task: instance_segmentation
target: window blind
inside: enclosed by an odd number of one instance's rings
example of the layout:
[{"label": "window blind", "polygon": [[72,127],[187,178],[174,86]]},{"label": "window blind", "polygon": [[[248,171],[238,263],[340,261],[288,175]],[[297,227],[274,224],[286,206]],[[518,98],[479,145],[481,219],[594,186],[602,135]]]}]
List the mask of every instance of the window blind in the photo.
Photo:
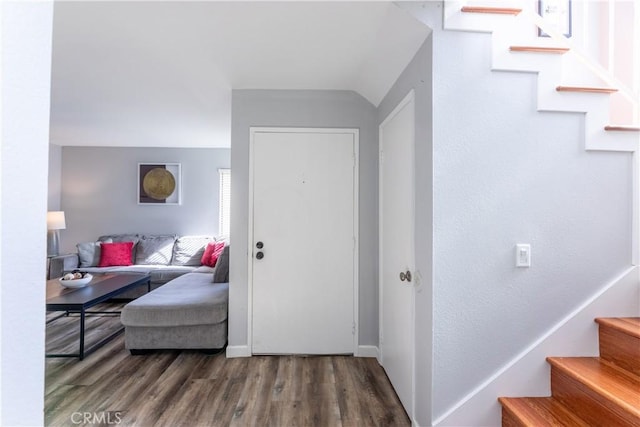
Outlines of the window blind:
[{"label": "window blind", "polygon": [[230,215],[231,181],[230,169],[219,169],[219,235],[228,237],[230,233]]}]

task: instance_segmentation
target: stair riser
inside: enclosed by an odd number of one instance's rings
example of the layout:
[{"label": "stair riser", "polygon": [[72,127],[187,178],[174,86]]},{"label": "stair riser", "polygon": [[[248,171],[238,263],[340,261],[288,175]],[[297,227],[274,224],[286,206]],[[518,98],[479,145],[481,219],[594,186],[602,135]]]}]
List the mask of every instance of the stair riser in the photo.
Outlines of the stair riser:
[{"label": "stair riser", "polygon": [[555,367],[551,368],[551,385],[552,395],[560,401],[582,419],[593,425],[598,425],[610,427],[640,427],[640,419],[639,419],[592,390],[578,380]]},{"label": "stair riser", "polygon": [[640,338],[634,337],[612,328],[601,325],[599,329],[599,334],[600,356],[606,360],[610,361],[623,368],[640,376]]},{"label": "stair riser", "polygon": [[502,427],[527,427],[527,425],[526,424],[522,422],[509,411],[504,408],[502,410]]}]

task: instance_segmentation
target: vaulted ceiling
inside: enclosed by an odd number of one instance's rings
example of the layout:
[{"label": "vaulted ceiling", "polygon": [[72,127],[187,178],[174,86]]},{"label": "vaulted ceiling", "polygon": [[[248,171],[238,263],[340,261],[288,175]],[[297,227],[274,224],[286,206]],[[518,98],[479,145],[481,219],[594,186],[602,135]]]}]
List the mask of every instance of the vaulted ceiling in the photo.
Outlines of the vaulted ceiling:
[{"label": "vaulted ceiling", "polygon": [[57,1],[54,8],[51,119],[51,142],[58,145],[105,146],[208,147],[229,147],[232,89],[279,89],[354,90],[377,106],[428,35],[430,30],[391,2],[270,2],[113,1],[106,2]]}]

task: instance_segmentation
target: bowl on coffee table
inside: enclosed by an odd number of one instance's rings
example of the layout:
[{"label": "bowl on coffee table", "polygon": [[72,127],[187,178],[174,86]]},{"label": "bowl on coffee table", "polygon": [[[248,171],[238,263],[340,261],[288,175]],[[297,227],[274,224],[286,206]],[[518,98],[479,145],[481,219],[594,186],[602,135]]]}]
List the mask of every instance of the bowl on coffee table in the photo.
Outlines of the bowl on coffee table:
[{"label": "bowl on coffee table", "polygon": [[67,277],[70,275],[66,275],[59,279],[58,280],[60,284],[64,287],[69,288],[80,288],[85,286],[90,283],[93,278],[92,274],[87,273],[83,273],[81,278],[74,278],[74,279]]}]

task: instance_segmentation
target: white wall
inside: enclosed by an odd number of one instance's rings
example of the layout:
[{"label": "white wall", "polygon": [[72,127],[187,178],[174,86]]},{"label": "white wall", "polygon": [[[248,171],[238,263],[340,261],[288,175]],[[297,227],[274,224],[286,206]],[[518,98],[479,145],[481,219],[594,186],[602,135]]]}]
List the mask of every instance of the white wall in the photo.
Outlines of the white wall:
[{"label": "white wall", "polygon": [[[92,241],[101,235],[119,233],[177,234],[181,235],[218,234],[219,169],[230,167],[230,149],[222,148],[134,148],[112,147],[62,147],[62,196],[61,207],[65,212],[67,229],[61,231],[61,252],[75,252],[75,245],[80,242]],[[182,186],[182,205],[137,205],[138,163],[150,163],[154,162],[176,162],[181,164]]]},{"label": "white wall", "polygon": [[249,166],[249,127],[255,126],[360,128],[360,182],[359,205],[360,212],[359,225],[360,229],[359,266],[360,289],[359,306],[359,345],[377,345],[378,337],[377,294],[377,133],[375,108],[360,95],[349,91],[312,91],[234,90],[232,96],[232,177],[231,236],[233,240],[230,262],[229,341],[230,348],[249,346],[247,340],[248,266],[247,262]]},{"label": "white wall", "polygon": [[[437,420],[488,378],[631,265],[632,185],[632,157],[629,153],[584,152],[583,114],[559,113],[540,113],[536,111],[536,74],[491,72],[490,35],[442,30],[442,4],[428,2],[411,11],[433,29],[433,124],[434,240],[433,419]],[[531,243],[533,252],[531,269],[515,268],[515,243]]]},{"label": "white wall", "polygon": [[0,283],[2,287],[0,308],[0,426],[32,426],[43,425],[44,391],[44,313],[45,285],[47,182],[50,88],[51,43],[53,3],[49,1],[31,2],[5,2],[0,3],[2,70],[0,90],[2,98],[2,136],[0,154],[0,236]]},{"label": "white wall", "polygon": [[415,277],[419,282],[415,296],[415,406],[414,417],[419,425],[429,425],[431,420],[432,380],[432,340],[433,312],[432,308],[433,234],[432,222],[433,218],[433,160],[432,117],[433,113],[432,94],[432,39],[430,35],[412,60],[386,95],[378,108],[378,125],[385,119],[410,90],[414,89],[416,108],[415,133],[415,219],[415,254],[416,266]]}]

